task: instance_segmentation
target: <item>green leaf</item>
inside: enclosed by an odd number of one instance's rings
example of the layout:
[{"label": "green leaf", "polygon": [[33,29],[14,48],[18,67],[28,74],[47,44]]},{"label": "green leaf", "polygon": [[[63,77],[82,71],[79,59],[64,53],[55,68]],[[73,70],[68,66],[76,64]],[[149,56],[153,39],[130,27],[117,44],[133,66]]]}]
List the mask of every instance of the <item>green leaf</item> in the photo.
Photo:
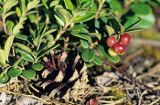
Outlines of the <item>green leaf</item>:
[{"label": "green leaf", "polygon": [[129,29],[125,30],[126,33],[131,32],[142,31],[144,29],[140,28],[131,28],[133,29]]},{"label": "green leaf", "polygon": [[31,54],[28,53],[19,49],[16,49],[16,53],[19,54],[20,54],[21,57],[25,60],[29,62],[34,62],[34,59]]},{"label": "green leaf", "polygon": [[7,71],[7,75],[9,75],[11,77],[15,77],[19,76],[22,72],[22,70],[21,69],[17,69],[13,67],[12,67]]},{"label": "green leaf", "polygon": [[106,25],[105,28],[109,36],[110,36],[115,33],[115,30],[110,26]]},{"label": "green leaf", "polygon": [[0,74],[0,83],[3,84],[7,83],[10,79],[10,77],[3,72]]},{"label": "green leaf", "polygon": [[23,60],[30,62],[34,62],[34,58],[29,54],[25,54],[27,55],[23,56]]},{"label": "green leaf", "polygon": [[23,44],[19,43],[15,43],[16,47],[26,52],[31,53],[32,53],[32,50],[30,49],[31,48]]},{"label": "green leaf", "polygon": [[18,33],[21,31],[19,30],[23,28],[24,21],[28,18],[24,16],[21,16],[19,20],[19,24],[18,22],[13,28],[13,33],[12,31],[13,35],[19,34]]},{"label": "green leaf", "polygon": [[0,14],[4,13],[3,12],[3,8],[1,6],[0,8]]},{"label": "green leaf", "polygon": [[38,54],[37,59],[38,59],[42,57],[46,54],[50,52],[52,50],[58,47],[59,45],[58,43],[57,45],[53,45],[48,47],[48,46],[44,48],[39,51],[38,50],[37,56]]},{"label": "green leaf", "polygon": [[84,34],[81,33],[71,32],[71,36],[72,35],[79,38],[89,41],[91,41],[91,36],[84,33]]},{"label": "green leaf", "polygon": [[46,35],[46,37],[47,41],[51,42],[55,39],[54,38],[52,34],[50,34]]},{"label": "green leaf", "polygon": [[20,0],[20,7],[22,11],[22,13],[25,13],[26,7],[26,0]]},{"label": "green leaf", "polygon": [[136,26],[138,26],[138,24],[143,20],[141,18],[134,16],[133,16],[129,18],[128,19],[127,21],[124,25],[125,30],[128,29],[130,29]]},{"label": "green leaf", "polygon": [[109,0],[109,4],[111,8],[112,9],[120,14],[123,14],[124,12],[123,8],[122,7],[121,2],[117,0]]},{"label": "green leaf", "polygon": [[50,7],[53,7],[59,4],[60,0],[55,0],[50,3]]},{"label": "green leaf", "polygon": [[5,60],[8,61],[8,59],[11,47],[13,43],[15,36],[14,35],[10,35],[7,40],[4,47],[5,54],[4,57],[5,55]]},{"label": "green leaf", "polygon": [[73,29],[72,27],[72,32],[73,32],[82,33],[80,32],[88,33],[90,31],[88,31],[86,26],[83,24],[77,24],[79,25],[74,25]]},{"label": "green leaf", "polygon": [[2,6],[5,6],[3,7],[5,12],[9,11],[11,8],[18,4],[18,0],[6,0],[5,3],[6,4]]},{"label": "green leaf", "polygon": [[29,14],[28,17],[31,23],[36,23],[37,21],[37,19],[35,15],[33,14]]},{"label": "green leaf", "polygon": [[39,39],[40,37],[41,36],[37,37],[33,40],[33,44],[37,47],[39,43]]},{"label": "green leaf", "polygon": [[6,23],[7,29],[11,35],[12,31],[12,30],[14,26],[14,22],[13,21],[9,21],[9,19]]},{"label": "green leaf", "polygon": [[82,10],[78,9],[74,9],[72,12],[74,16],[73,21],[73,22],[77,23],[84,22],[91,20],[93,17],[94,19],[95,14],[96,16],[97,7],[95,3],[94,2],[90,9],[87,10],[81,9]]},{"label": "green leaf", "polygon": [[91,0],[81,0],[81,8],[87,8],[92,6],[93,1]]},{"label": "green leaf", "polygon": [[80,42],[83,47],[84,48],[88,48],[89,47],[89,43],[87,41],[80,39]]},{"label": "green leaf", "polygon": [[37,8],[40,2],[40,0],[33,0],[29,2],[27,6],[27,9],[30,10],[34,8]]},{"label": "green leaf", "polygon": [[72,0],[64,0],[65,5],[67,9],[72,10],[74,7],[71,1]]},{"label": "green leaf", "polygon": [[114,63],[118,63],[120,61],[120,57],[118,55],[114,57],[111,56],[107,53],[106,52],[104,48],[100,45],[96,48],[98,48],[98,53],[99,51],[100,56],[102,56],[108,60]]},{"label": "green leaf", "polygon": [[118,32],[123,33],[124,31],[124,29],[122,25],[117,18],[118,17],[113,16],[113,18],[109,20],[110,25],[114,30],[116,33],[120,33]]},{"label": "green leaf", "polygon": [[93,60],[93,62],[97,65],[102,65],[103,63],[102,59],[98,56],[96,54]]},{"label": "green leaf", "polygon": [[5,14],[5,18],[9,17],[11,15],[15,14],[17,12],[13,11],[10,11]]},{"label": "green leaf", "polygon": [[5,51],[2,49],[0,49],[0,64],[1,66],[5,65],[6,61],[5,55]]},{"label": "green leaf", "polygon": [[29,69],[31,70],[23,70],[21,75],[25,78],[28,79],[34,79],[36,77],[36,73],[35,70]]},{"label": "green leaf", "polygon": [[22,15],[21,11],[19,7],[16,7],[16,12],[18,17],[20,17]]},{"label": "green leaf", "polygon": [[136,3],[131,5],[131,10],[136,14],[139,16],[147,15],[152,13],[152,10],[150,6],[146,4],[142,3]]},{"label": "green leaf", "polygon": [[139,17],[143,20],[141,21],[140,22],[137,27],[138,28],[149,28],[153,26],[156,20],[153,14],[149,14],[149,15]]},{"label": "green leaf", "polygon": [[56,29],[51,29],[47,31],[42,35],[42,38],[58,30]]},{"label": "green leaf", "polygon": [[81,55],[82,59],[86,62],[92,62],[95,56],[95,51],[92,49],[83,49]]},{"label": "green leaf", "polygon": [[40,63],[36,63],[32,65],[32,68],[37,71],[41,71],[44,67],[44,65]]},{"label": "green leaf", "polygon": [[100,21],[96,20],[95,22],[95,26],[96,28],[100,28]]},{"label": "green leaf", "polygon": [[[72,16],[69,11],[68,11],[65,9],[60,5],[59,5],[55,7],[54,10],[59,18],[66,24],[71,20]],[[55,17],[56,19],[58,18],[56,17]],[[55,14],[55,16],[56,16],[56,15]]]},{"label": "green leaf", "polygon": [[104,23],[106,24],[108,22],[108,18],[104,16],[101,16],[100,18],[103,22]]},{"label": "green leaf", "polygon": [[56,15],[54,15],[56,19],[59,24],[59,25],[64,26],[65,24],[63,20]]},{"label": "green leaf", "polygon": [[16,38],[30,43],[29,38],[27,35],[19,34],[18,35],[17,33]]},{"label": "green leaf", "polygon": [[49,0],[41,0],[43,5],[44,5],[47,10],[48,8],[47,1]]}]

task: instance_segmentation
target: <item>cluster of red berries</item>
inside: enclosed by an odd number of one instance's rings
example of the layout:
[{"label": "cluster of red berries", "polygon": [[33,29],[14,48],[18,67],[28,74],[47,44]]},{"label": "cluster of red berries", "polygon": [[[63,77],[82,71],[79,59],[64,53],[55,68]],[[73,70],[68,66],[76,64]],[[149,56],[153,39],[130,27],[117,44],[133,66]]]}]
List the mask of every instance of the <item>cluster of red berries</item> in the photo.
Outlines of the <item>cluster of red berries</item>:
[{"label": "cluster of red berries", "polygon": [[112,56],[116,56],[117,54],[122,55],[125,53],[126,47],[130,42],[131,40],[131,36],[127,33],[123,33],[125,34],[121,34],[120,37],[119,42],[116,37],[112,36],[108,37],[106,43],[107,41],[107,46],[111,48],[108,49],[108,53]]}]

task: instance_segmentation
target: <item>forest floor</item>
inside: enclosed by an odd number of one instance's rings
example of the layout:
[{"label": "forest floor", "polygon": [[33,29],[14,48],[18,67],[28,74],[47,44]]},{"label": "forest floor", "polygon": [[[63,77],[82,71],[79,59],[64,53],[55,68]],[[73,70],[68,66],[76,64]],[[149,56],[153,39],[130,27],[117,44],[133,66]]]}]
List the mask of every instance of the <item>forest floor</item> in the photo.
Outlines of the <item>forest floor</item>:
[{"label": "forest floor", "polygon": [[[133,38],[132,44],[128,47],[128,52],[122,58],[122,59],[119,64],[115,65],[108,62],[106,62],[106,64],[112,67],[113,68],[111,68],[107,66],[107,70],[99,70],[102,69],[98,67],[92,68],[99,72],[96,72],[92,70],[89,71],[89,83],[90,83],[83,94],[77,98],[73,100],[70,100],[70,102],[65,102],[51,99],[46,96],[41,97],[37,97],[33,95],[27,95],[20,92],[16,92],[10,91],[9,92],[7,88],[12,86],[15,84],[9,85],[9,84],[4,87],[2,85],[0,88],[0,105],[42,105],[46,104],[59,105],[160,105],[160,40],[155,41],[154,39],[148,38],[142,38],[143,36],[141,38],[137,37]],[[73,98],[75,98],[72,96],[68,96]],[[144,34],[146,33],[142,33],[140,34]],[[157,39],[159,38],[154,38]]]}]

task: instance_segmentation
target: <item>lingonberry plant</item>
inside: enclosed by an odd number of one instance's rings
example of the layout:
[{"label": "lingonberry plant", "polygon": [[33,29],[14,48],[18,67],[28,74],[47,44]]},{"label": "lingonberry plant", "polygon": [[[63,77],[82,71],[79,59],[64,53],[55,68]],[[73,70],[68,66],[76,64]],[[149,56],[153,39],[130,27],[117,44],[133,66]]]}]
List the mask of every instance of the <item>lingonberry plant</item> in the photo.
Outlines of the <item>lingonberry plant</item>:
[{"label": "lingonberry plant", "polygon": [[[0,83],[6,83],[10,81],[27,81],[28,86],[32,87],[35,90],[32,85],[36,85],[36,87],[40,87],[45,90],[46,84],[56,83],[55,88],[60,91],[66,86],[71,86],[68,84],[75,82],[78,78],[83,77],[82,74],[86,75],[85,74],[84,70],[92,66],[100,66],[104,64],[103,62],[107,60],[108,62],[118,63],[120,59],[120,55],[125,52],[125,46],[129,44],[131,39],[130,34],[133,31],[142,30],[140,29],[151,27],[154,23],[155,19],[152,10],[152,6],[160,1],[144,0],[123,0],[123,2],[116,0],[0,0],[0,13],[1,25],[2,29],[0,32]],[[55,81],[46,82],[45,86],[41,83],[51,79]],[[59,91],[58,96],[61,96]],[[74,78],[71,76],[75,75]],[[53,93],[50,95],[54,96]]]}]

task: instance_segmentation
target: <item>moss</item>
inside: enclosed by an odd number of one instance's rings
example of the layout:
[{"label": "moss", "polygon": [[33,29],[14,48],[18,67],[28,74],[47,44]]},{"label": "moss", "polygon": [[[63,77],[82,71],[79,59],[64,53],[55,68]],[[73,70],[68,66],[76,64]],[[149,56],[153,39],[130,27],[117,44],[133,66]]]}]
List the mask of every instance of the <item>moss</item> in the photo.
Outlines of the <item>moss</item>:
[{"label": "moss", "polygon": [[116,88],[117,89],[114,89],[111,91],[112,95],[116,97],[116,99],[120,99],[126,97],[126,95],[124,91],[120,89]]}]

